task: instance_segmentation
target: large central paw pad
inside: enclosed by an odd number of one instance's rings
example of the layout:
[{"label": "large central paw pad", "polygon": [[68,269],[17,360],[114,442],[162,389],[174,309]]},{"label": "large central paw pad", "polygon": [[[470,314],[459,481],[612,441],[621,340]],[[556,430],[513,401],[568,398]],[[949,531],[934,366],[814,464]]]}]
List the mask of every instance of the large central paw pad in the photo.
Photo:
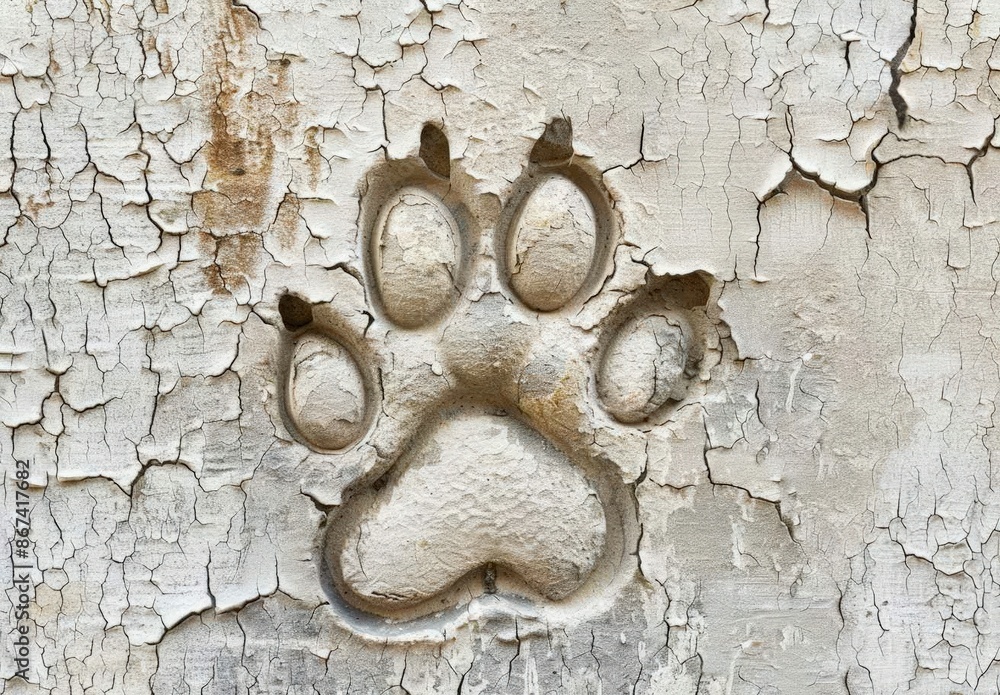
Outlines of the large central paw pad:
[{"label": "large central paw pad", "polygon": [[357,496],[358,520],[334,548],[346,586],[369,601],[410,605],[435,596],[472,571],[494,562],[514,572],[539,593],[550,599],[564,599],[588,577],[604,547],[605,519],[601,503],[579,468],[536,431],[515,419],[487,414],[450,414],[427,425],[433,429],[397,462],[395,478],[381,491]]},{"label": "large central paw pad", "polygon": [[363,336],[347,330],[334,309],[288,293],[278,305],[285,327],[284,417],[291,432],[311,449],[355,462],[357,476],[329,521],[322,554],[332,601],[353,613],[400,624],[469,603],[475,596],[578,608],[629,577],[638,541],[634,502],[627,484],[641,466],[623,459],[644,455],[644,437],[650,423],[666,419],[689,394],[704,351],[708,284],[698,275],[654,281],[599,317],[595,328],[583,329],[574,320],[600,292],[613,269],[612,254],[620,238],[609,197],[596,176],[574,161],[570,123],[556,119],[536,143],[527,166],[500,214],[453,168],[443,132],[425,125],[419,159],[388,163],[370,173],[362,201],[360,267],[371,306],[358,308],[375,317]]}]

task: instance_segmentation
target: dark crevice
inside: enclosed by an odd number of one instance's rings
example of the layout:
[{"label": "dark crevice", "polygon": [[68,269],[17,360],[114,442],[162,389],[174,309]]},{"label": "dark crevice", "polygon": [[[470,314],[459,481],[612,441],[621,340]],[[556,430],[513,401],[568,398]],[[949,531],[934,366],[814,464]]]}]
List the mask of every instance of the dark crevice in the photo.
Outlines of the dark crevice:
[{"label": "dark crevice", "polygon": [[917,0],[914,0],[909,33],[908,37],[901,45],[890,64],[891,82],[889,89],[889,95],[897,116],[898,127],[903,128],[908,112],[908,105],[899,92],[901,77],[900,66],[915,38],[917,18]]},{"label": "dark crevice", "polygon": [[312,306],[304,300],[294,295],[286,293],[279,299],[278,310],[286,329],[291,330],[295,330],[305,326],[312,322],[313,318],[313,313]]},{"label": "dark crevice", "polygon": [[547,124],[543,133],[536,142],[530,154],[530,163],[548,166],[556,166],[568,163],[573,157],[573,133],[571,121],[565,118],[557,117]]},{"label": "dark crevice", "polygon": [[446,179],[450,177],[450,147],[446,136],[442,130],[433,124],[426,123],[421,131],[419,155],[428,169],[435,174]]}]

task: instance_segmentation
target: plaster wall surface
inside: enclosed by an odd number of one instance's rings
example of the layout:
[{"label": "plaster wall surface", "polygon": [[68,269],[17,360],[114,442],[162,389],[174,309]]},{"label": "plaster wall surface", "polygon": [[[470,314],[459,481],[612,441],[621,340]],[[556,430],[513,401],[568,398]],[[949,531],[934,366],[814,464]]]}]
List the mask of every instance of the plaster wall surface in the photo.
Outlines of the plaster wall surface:
[{"label": "plaster wall surface", "polygon": [[0,451],[9,553],[0,551],[0,693],[587,693],[727,695],[749,693],[999,693],[1000,685],[1000,441],[995,424],[1000,375],[1000,138],[1000,4],[994,0],[552,0],[493,3],[476,0],[13,0],[0,4]]}]

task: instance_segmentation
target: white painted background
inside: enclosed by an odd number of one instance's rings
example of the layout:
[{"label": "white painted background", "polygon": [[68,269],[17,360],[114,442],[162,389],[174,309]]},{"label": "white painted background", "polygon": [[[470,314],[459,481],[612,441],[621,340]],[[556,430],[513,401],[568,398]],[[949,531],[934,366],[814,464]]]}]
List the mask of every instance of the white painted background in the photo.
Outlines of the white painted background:
[{"label": "white painted background", "polygon": [[[0,5],[0,450],[7,478],[5,509],[13,517],[13,460],[32,461],[33,543],[38,562],[32,683],[0,681],[0,692],[25,693],[989,693],[998,692],[1000,641],[1000,489],[997,433],[1000,155],[995,151],[1000,4],[991,0],[697,2],[386,2],[9,0]],[[289,435],[279,415],[279,297],[288,289],[330,306],[350,330],[364,333],[369,321],[359,253],[359,193],[372,166],[417,155],[422,124],[437,122],[449,136],[453,161],[492,225],[546,123],[559,115],[573,120],[575,150],[611,195],[622,232],[607,293],[573,320],[587,332],[650,276],[705,271],[713,276],[716,336],[706,381],[670,422],[635,431],[640,453],[619,475],[636,502],[641,534],[633,575],[591,610],[550,620],[478,615],[432,638],[384,645],[356,633],[329,605],[319,579],[319,528],[364,465],[313,452]],[[366,336],[380,346],[395,341],[393,328],[377,319]],[[0,676],[14,675],[6,652]]]}]

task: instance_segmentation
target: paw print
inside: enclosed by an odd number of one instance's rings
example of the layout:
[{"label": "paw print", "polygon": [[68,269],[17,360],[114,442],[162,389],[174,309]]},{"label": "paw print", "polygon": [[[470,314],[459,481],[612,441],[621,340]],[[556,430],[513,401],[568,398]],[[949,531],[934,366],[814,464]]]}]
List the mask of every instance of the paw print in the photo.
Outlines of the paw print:
[{"label": "paw print", "polygon": [[546,127],[503,207],[493,196],[474,195],[474,182],[452,162],[445,133],[430,123],[423,128],[419,157],[385,164],[370,172],[362,199],[358,277],[363,281],[372,321],[362,336],[346,327],[332,308],[290,292],[278,302],[284,331],[283,407],[285,424],[294,438],[338,464],[338,457],[365,452],[354,482],[327,521],[322,551],[323,574],[332,606],[352,628],[382,638],[433,633],[480,614],[513,614],[552,621],[602,609],[636,575],[639,532],[634,490],[649,429],[667,421],[703,379],[710,280],[701,274],[649,279],[644,287],[609,301],[592,328],[576,320],[607,292],[621,227],[600,177],[573,153],[571,122],[557,118]]}]

